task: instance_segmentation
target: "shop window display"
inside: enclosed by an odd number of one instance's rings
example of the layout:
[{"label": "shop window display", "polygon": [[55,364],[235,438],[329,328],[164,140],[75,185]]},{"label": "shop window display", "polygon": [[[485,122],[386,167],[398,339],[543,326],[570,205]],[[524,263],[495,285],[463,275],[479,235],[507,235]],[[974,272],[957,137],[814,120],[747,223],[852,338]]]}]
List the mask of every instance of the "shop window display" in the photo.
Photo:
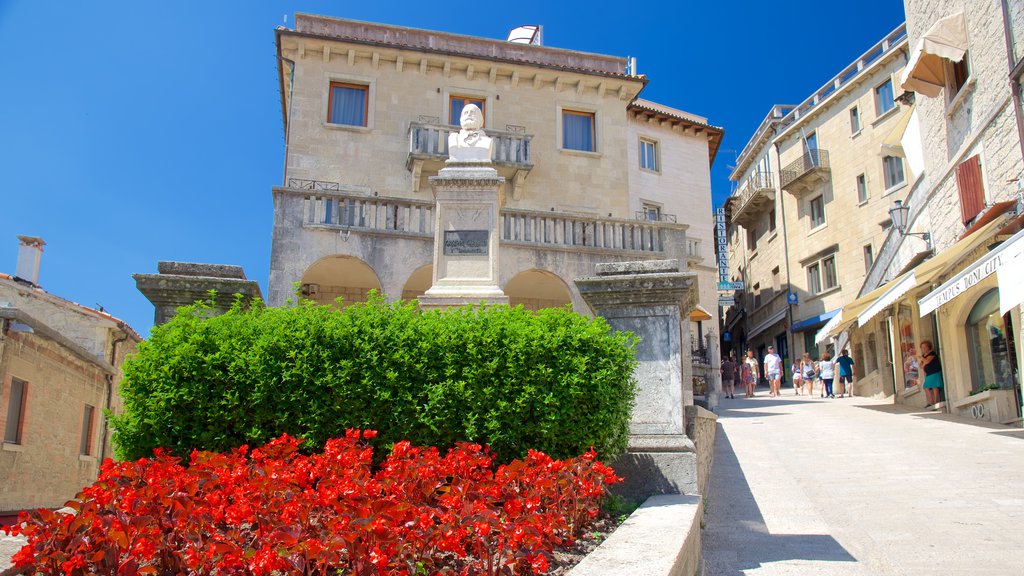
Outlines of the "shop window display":
[{"label": "shop window display", "polygon": [[966,323],[972,374],[972,390],[995,388],[1013,389],[1015,378],[1009,352],[1003,318],[999,312],[999,294],[996,288],[984,294],[973,307]]}]

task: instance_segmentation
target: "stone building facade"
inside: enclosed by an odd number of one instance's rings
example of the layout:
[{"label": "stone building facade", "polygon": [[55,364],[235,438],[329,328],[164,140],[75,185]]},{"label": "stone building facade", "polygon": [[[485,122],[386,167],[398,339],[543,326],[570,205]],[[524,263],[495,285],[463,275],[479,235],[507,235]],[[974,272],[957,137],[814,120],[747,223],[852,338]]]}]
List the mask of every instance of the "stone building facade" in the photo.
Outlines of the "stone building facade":
[{"label": "stone building facade", "polygon": [[1024,34],[1022,8],[1006,2],[972,1],[959,5],[926,0],[905,0],[910,56],[900,87],[915,96],[922,148],[921,174],[910,189],[899,224],[889,231],[858,298],[843,308],[844,322],[831,331],[847,330],[854,347],[875,348],[878,357],[891,365],[889,379],[872,389],[908,406],[923,407],[929,403],[922,387],[924,376],[920,351],[922,341],[931,341],[942,359],[943,398],[934,408],[985,421],[1012,424],[1021,422],[1020,363],[1020,278],[1010,276],[1024,263],[1015,259],[1024,249],[1021,239],[1021,179],[1024,174],[1020,88]]},{"label": "stone building facade", "polygon": [[486,134],[495,140],[493,164],[505,181],[500,192],[499,236],[500,258],[499,285],[511,302],[532,309],[572,304],[575,309],[589,312],[573,280],[593,275],[596,263],[675,258],[700,276],[701,305],[716,317],[711,227],[710,168],[723,133],[702,117],[637,98],[648,79],[627,72],[627,59],[548,47],[309,15],[297,14],[294,28],[276,30],[286,143],[284,184],[273,189],[275,212],[268,303],[277,306],[296,296],[326,303],[363,301],[371,290],[379,290],[391,299],[420,297],[432,284],[435,206],[429,181],[447,160],[447,135],[456,130],[461,107],[472,102],[482,109]]},{"label": "stone building facade", "polygon": [[790,377],[788,366],[806,351],[814,358],[827,351],[834,355],[834,343],[815,339],[819,329],[839,312],[845,302],[855,299],[885,235],[890,205],[897,199],[903,200],[915,176],[901,141],[912,121],[913,107],[895,99],[895,87],[908,56],[906,31],[902,25],[868,49],[799,105],[775,105],[743,150],[731,178],[737,185],[728,202],[728,253],[730,280],[744,282],[744,289],[735,294],[736,305],[727,309],[724,330],[729,332],[731,344],[741,354],[750,348],[760,360],[773,345],[786,360],[786,378]]},{"label": "stone building facade", "polygon": [[0,515],[34,507],[60,507],[83,487],[95,481],[101,460],[111,456],[110,431],[103,414],[106,409],[116,413],[122,408],[118,391],[122,362],[142,339],[126,324],[104,312],[83,306],[48,293],[37,285],[38,255],[42,250],[42,240],[21,236],[23,254],[28,253],[37,266],[24,269],[20,266],[15,277],[0,273],[0,429],[4,434],[0,450]]}]

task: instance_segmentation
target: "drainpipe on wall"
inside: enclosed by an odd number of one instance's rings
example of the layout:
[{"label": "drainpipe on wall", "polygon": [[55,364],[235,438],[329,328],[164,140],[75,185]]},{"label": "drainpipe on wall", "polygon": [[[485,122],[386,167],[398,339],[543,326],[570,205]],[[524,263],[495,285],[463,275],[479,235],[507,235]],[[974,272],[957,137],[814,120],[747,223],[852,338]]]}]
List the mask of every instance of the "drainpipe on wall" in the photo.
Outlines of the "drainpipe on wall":
[{"label": "drainpipe on wall", "polygon": [[[779,203],[780,205],[783,246],[786,275],[786,286],[787,296],[786,300],[787,312],[787,323],[786,336],[788,344],[790,359],[783,363],[792,365],[792,359],[795,353],[795,346],[794,337],[791,328],[793,324],[793,305],[789,303],[789,294],[792,290],[789,253],[788,246],[788,235],[784,205],[784,192],[781,187],[781,156],[778,142],[776,140],[773,144],[776,154]],[[773,133],[776,137],[778,133],[778,127],[773,127]],[[785,364],[782,371],[786,370]]]},{"label": "drainpipe on wall", "polygon": [[1001,0],[1004,36],[1005,40],[1009,73],[1009,85],[1012,98],[1015,118],[1017,127],[1019,144],[1021,149],[1022,160],[1024,160],[1024,113],[1022,107],[1019,83],[1024,70],[1024,58],[1019,61],[1015,61],[1015,48],[1010,23],[1009,7],[1007,0]]}]

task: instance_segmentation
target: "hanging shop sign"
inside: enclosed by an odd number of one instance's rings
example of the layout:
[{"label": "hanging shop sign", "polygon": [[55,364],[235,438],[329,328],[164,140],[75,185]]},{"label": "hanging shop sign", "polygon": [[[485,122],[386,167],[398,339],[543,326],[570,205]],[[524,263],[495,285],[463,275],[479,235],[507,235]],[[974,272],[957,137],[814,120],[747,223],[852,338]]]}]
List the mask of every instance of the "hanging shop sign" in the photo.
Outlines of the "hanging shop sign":
[{"label": "hanging shop sign", "polygon": [[718,270],[720,282],[729,282],[729,271],[727,253],[727,235],[726,228],[725,207],[716,208],[715,217],[715,224],[717,247]]}]

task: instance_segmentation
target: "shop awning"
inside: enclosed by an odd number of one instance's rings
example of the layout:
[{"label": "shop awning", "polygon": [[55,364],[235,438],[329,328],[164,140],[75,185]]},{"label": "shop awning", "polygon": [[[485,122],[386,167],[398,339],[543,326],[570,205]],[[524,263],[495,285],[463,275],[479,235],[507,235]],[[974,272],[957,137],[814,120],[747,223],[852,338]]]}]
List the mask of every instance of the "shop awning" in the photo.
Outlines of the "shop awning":
[{"label": "shop awning", "polygon": [[955,298],[985,278],[1004,269],[1019,265],[1018,257],[1024,252],[1024,231],[1020,231],[1009,239],[999,245],[918,301],[922,317]]},{"label": "shop awning", "polygon": [[782,308],[782,309],[773,314],[753,328],[747,335],[748,340],[753,338],[768,328],[784,319],[787,312],[787,308]]},{"label": "shop awning", "polygon": [[912,276],[912,272],[908,272],[881,286],[861,297],[848,303],[836,317],[841,318],[839,322],[830,322],[820,330],[816,336],[816,343],[820,343],[830,336],[838,334],[858,323],[858,319],[863,312],[895,285],[904,281],[907,277]]},{"label": "shop awning", "polygon": [[698,304],[690,314],[689,317],[690,320],[696,322],[707,321],[712,320],[712,315],[704,308]]},{"label": "shop awning", "polygon": [[879,153],[881,157],[890,156],[895,156],[904,157],[905,155],[902,140],[914,112],[915,106],[910,106],[903,114],[898,123],[882,142]]},{"label": "shop awning", "polygon": [[843,313],[842,309],[839,309],[837,314],[832,317],[816,334],[815,339],[815,344],[820,344],[832,335],[834,329],[838,326],[843,323]]},{"label": "shop awning", "polygon": [[790,327],[791,332],[800,332],[817,327],[827,322],[832,318],[839,314],[840,309],[835,310],[814,316],[794,323]]},{"label": "shop awning", "polygon": [[901,87],[905,90],[916,92],[929,97],[936,97],[946,85],[946,62],[960,62],[963,58],[968,46],[964,14],[962,11],[936,21],[919,40],[901,77]]},{"label": "shop awning", "polygon": [[914,272],[912,271],[899,277],[898,281],[893,281],[886,284],[888,289],[858,315],[857,321],[859,326],[863,326],[872,318],[880,312],[891,305],[904,295],[909,291],[917,286],[917,281]]},{"label": "shop awning", "polygon": [[940,252],[935,256],[919,265],[914,271],[918,286],[926,286],[930,284],[938,277],[957,264],[972,252],[991,240],[996,231],[1004,224],[1004,218],[996,218],[974,231],[968,236],[960,240],[951,246]]}]

